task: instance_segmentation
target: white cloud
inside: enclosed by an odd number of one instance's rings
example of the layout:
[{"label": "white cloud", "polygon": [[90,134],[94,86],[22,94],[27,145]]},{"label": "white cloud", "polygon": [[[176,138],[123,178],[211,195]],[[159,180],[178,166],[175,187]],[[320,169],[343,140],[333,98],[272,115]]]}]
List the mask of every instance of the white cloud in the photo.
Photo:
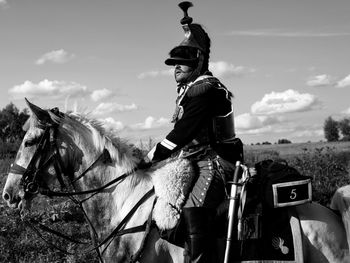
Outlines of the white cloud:
[{"label": "white cloud", "polygon": [[284,120],[282,117],[270,116],[257,116],[250,113],[245,113],[235,117],[235,127],[239,130],[250,130],[259,129],[264,127],[268,125],[278,124]]},{"label": "white cloud", "polygon": [[313,138],[318,137],[322,137],[324,136],[324,132],[323,129],[318,129],[312,130],[311,127],[307,130],[299,130],[294,132],[291,136],[299,138],[306,138],[308,137]]},{"label": "white cloud", "polygon": [[262,136],[262,141],[264,137],[268,136],[292,139],[293,142],[298,141],[314,140],[318,138],[320,139],[324,137],[323,134],[323,129],[319,127],[319,125],[298,124],[298,122],[290,120],[286,118],[266,118],[266,116],[255,116],[249,113],[244,114],[240,115],[235,118],[236,128],[237,134],[242,135],[258,136]]},{"label": "white cloud", "polygon": [[151,71],[140,73],[137,78],[140,79],[149,78],[154,78],[160,76],[173,76],[174,72],[174,70],[172,67],[171,69],[165,70],[156,71]]},{"label": "white cloud", "polygon": [[70,54],[66,51],[62,49],[58,50],[55,50],[48,52],[44,54],[38,59],[36,60],[35,64],[40,65],[45,64],[43,63],[49,62],[61,64],[65,63],[69,61],[75,57],[75,55],[74,54]]},{"label": "white cloud", "polygon": [[123,123],[119,121],[117,121],[110,117],[104,119],[100,119],[100,120],[103,124],[104,128],[108,131],[119,131],[124,129],[125,127]]},{"label": "white cloud", "polygon": [[239,76],[244,74],[251,73],[255,72],[256,70],[252,68],[248,68],[243,66],[236,66],[232,64],[228,63],[224,61],[220,61],[216,62],[210,62],[209,66],[209,70],[213,72],[214,75],[220,78],[220,77]]},{"label": "white cloud", "polygon": [[235,126],[237,129],[241,129],[245,130],[254,129],[262,127],[262,120],[257,116],[253,116],[253,115],[249,113],[245,113],[235,117]]},{"label": "white cloud", "polygon": [[23,83],[24,84],[17,85],[10,89],[9,92],[12,95],[16,97],[24,97],[22,96],[31,97],[47,97],[49,96],[53,98],[61,98],[67,96],[73,96],[71,97],[81,96],[87,93],[87,87],[78,83],[74,82],[69,82],[54,80],[52,81],[45,79],[38,83],[34,83],[28,80]]},{"label": "white cloud", "polygon": [[328,74],[324,74],[322,75],[318,75],[310,77],[306,84],[309,86],[314,87],[327,86],[332,85],[332,80],[331,76],[327,75]]},{"label": "white cloud", "polygon": [[[214,75],[220,78],[221,77],[240,76],[248,73],[252,73],[256,71],[255,69],[242,66],[236,66],[232,64],[228,63],[224,61],[220,61],[216,62],[210,62],[209,65],[209,70],[213,72]],[[172,68],[168,70],[158,70],[141,73],[138,75],[138,79],[151,78],[155,78],[161,76],[173,76],[174,74],[174,69]]]},{"label": "white cloud", "polygon": [[347,76],[343,79],[337,82],[336,88],[337,87],[342,88],[346,87],[350,87],[350,75]]},{"label": "white cloud", "polygon": [[157,119],[152,116],[148,116],[143,123],[139,123],[132,126],[133,129],[138,130],[145,130],[158,128],[166,126],[168,126],[170,123],[169,119],[161,117],[162,118]]},{"label": "white cloud", "polygon": [[340,88],[349,87],[350,85],[350,75],[349,75],[344,78],[340,80],[335,83],[334,78],[333,79],[330,75],[324,74],[320,75],[318,75],[310,77],[306,84],[309,86],[313,87],[328,86],[334,86]]},{"label": "white cloud", "polygon": [[109,97],[113,96],[113,92],[111,90],[107,89],[103,88],[105,89],[95,90],[93,91],[91,95],[91,99],[96,102],[106,98]]},{"label": "white cloud", "polygon": [[263,141],[266,136],[270,137],[291,138],[293,142],[298,141],[314,140],[316,138],[322,139],[324,137],[322,128],[318,125],[301,123],[296,119],[292,119],[285,115],[255,115],[252,113],[245,113],[235,117],[235,123],[236,131],[239,136],[252,136],[261,138]]},{"label": "white cloud", "polygon": [[100,103],[95,109],[93,112],[93,114],[97,115],[101,115],[108,114],[116,112],[121,112],[137,110],[138,106],[134,103],[133,103],[129,105],[123,105],[115,103]]},{"label": "white cloud", "polygon": [[254,114],[259,114],[266,115],[284,113],[306,111],[313,109],[318,106],[320,106],[318,99],[314,95],[306,93],[301,94],[297,91],[290,89],[283,92],[272,92],[268,94],[265,94],[261,101],[255,102],[251,107],[251,112]]}]

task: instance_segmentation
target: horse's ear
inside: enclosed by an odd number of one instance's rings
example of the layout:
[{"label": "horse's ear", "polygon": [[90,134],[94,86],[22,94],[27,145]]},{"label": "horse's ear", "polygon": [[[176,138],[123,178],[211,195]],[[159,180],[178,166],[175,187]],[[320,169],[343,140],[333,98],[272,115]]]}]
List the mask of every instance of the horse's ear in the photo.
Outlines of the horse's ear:
[{"label": "horse's ear", "polygon": [[30,127],[30,119],[27,119],[27,120],[22,127],[23,132],[24,131],[28,131]]},{"label": "horse's ear", "polygon": [[39,107],[35,105],[30,102],[25,98],[25,100],[29,108],[33,114],[38,120],[39,122],[43,124],[45,123],[49,123],[51,120],[50,116],[47,111],[42,109]]}]

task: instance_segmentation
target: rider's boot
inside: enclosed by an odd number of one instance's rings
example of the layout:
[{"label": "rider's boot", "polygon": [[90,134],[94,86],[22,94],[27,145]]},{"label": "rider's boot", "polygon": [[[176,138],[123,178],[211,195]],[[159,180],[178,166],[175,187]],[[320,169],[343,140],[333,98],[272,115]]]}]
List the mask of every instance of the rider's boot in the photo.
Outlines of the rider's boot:
[{"label": "rider's boot", "polygon": [[207,263],[211,262],[213,246],[210,244],[215,242],[212,233],[214,218],[214,212],[208,208],[200,207],[193,207],[191,208],[184,208],[183,211],[185,226],[186,224],[187,236],[185,250],[185,262],[198,263]]},{"label": "rider's boot", "polygon": [[159,230],[160,237],[170,243],[180,247],[184,247],[186,236],[185,232],[186,232],[185,228],[184,219],[182,218],[181,217],[179,221],[177,224],[173,229]]}]

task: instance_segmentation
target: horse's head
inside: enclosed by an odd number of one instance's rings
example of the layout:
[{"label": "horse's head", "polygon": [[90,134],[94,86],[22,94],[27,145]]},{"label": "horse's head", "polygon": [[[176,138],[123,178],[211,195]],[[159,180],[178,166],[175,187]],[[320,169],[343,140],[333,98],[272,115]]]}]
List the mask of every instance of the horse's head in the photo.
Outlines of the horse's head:
[{"label": "horse's head", "polygon": [[61,181],[62,177],[60,169],[67,168],[67,163],[65,162],[67,151],[63,150],[73,146],[66,142],[63,145],[62,138],[56,138],[61,125],[61,122],[64,118],[64,114],[60,113],[57,109],[48,110],[44,110],[26,100],[32,114],[23,127],[26,133],[18,151],[14,162],[11,166],[3,192],[3,198],[11,208],[15,208],[19,207],[21,209],[30,204],[30,200],[39,192],[39,189],[48,189],[54,182]]},{"label": "horse's head", "polygon": [[[23,209],[29,205],[32,198],[39,193],[49,195],[54,193],[50,190],[58,186],[66,188],[67,178],[70,186],[82,188],[92,188],[100,186],[115,173],[119,175],[133,170],[138,160],[134,155],[131,147],[111,134],[107,135],[99,122],[79,114],[65,114],[58,111],[58,109],[44,110],[27,101],[30,110],[32,114],[24,126],[26,132],[14,162],[11,166],[3,192],[3,198],[10,207]],[[107,172],[103,170],[104,178],[100,176],[101,169],[114,169]],[[83,176],[88,173],[94,173],[87,176]]]}]

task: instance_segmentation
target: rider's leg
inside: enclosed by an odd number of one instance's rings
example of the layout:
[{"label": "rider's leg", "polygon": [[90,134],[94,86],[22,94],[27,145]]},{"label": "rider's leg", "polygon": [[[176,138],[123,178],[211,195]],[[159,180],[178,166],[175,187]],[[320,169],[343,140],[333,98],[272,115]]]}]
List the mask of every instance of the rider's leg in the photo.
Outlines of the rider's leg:
[{"label": "rider's leg", "polygon": [[183,213],[187,232],[186,249],[186,262],[197,263],[204,263],[211,262],[211,253],[214,248],[210,245],[214,238],[212,234],[213,225],[215,213],[215,210],[202,207],[194,207],[190,208],[184,208]]},{"label": "rider's leg", "polygon": [[216,238],[213,234],[214,225],[214,221],[216,213],[216,209],[221,202],[225,199],[225,189],[224,176],[218,166],[217,160],[216,158],[198,162],[199,177],[195,183],[183,210],[184,221],[187,231],[185,254],[187,258],[187,262],[194,262],[198,263],[207,262],[218,262],[210,259],[215,256]]}]

